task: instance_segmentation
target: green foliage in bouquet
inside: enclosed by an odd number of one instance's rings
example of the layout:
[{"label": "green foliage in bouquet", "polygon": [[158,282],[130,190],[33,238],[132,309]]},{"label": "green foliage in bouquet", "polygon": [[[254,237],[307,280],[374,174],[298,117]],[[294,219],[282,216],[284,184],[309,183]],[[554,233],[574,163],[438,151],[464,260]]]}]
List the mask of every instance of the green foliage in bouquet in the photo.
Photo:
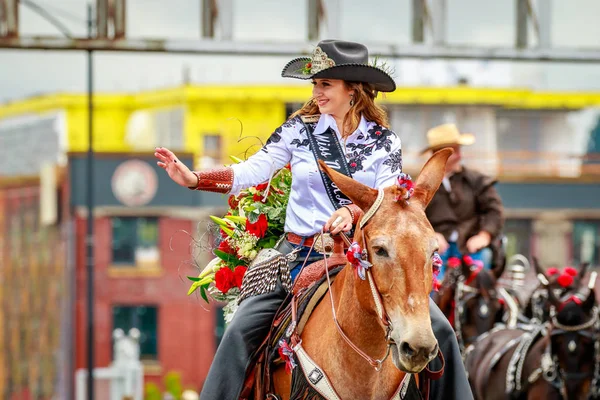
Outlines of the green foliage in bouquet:
[{"label": "green foliage in bouquet", "polygon": [[[227,214],[221,217],[211,216],[211,220],[219,227],[218,247],[213,250],[215,257],[197,277],[187,277],[192,282],[188,295],[198,290],[205,301],[209,303],[209,296],[215,300],[228,302],[231,309],[238,297],[243,277],[250,262],[255,258],[259,251],[265,248],[273,248],[284,233],[285,214],[291,187],[291,172],[287,166],[276,172],[270,181],[241,191],[237,196],[231,194],[228,200],[229,208]],[[224,310],[227,315],[235,310]],[[235,162],[242,161],[234,157]]]}]

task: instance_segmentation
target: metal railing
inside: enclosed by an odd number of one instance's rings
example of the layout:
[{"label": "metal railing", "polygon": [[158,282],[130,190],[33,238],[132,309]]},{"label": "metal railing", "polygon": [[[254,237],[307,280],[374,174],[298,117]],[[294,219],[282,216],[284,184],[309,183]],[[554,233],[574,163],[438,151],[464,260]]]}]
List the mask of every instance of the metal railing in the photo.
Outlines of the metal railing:
[{"label": "metal railing", "polygon": [[[593,153],[582,155],[560,152],[507,151],[497,152],[463,152],[463,159],[466,164],[489,174],[502,177],[529,178],[600,178],[600,153]],[[422,167],[427,158],[418,152],[404,152],[404,171],[415,175]]]}]

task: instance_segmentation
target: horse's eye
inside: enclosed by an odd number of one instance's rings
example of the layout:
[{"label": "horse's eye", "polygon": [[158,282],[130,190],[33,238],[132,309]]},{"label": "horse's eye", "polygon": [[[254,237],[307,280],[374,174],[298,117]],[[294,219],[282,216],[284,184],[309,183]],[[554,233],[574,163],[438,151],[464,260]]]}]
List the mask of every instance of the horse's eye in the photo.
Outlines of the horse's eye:
[{"label": "horse's eye", "polygon": [[389,255],[386,249],[382,247],[376,247],[374,248],[376,256],[384,257],[388,257]]}]

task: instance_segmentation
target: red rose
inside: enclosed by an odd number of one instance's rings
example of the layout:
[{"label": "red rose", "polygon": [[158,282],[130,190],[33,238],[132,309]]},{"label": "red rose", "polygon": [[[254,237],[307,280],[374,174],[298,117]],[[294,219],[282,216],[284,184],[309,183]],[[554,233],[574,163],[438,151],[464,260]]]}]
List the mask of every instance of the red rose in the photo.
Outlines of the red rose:
[{"label": "red rose", "polygon": [[233,271],[227,267],[223,267],[216,272],[215,277],[215,285],[219,291],[225,294],[233,287],[235,286],[235,277]]},{"label": "red rose", "polygon": [[239,206],[239,201],[237,200],[235,195],[230,195],[228,199],[228,203],[230,208],[233,209],[237,208],[238,204]]},{"label": "red rose", "polygon": [[305,65],[305,66],[307,69],[311,69],[312,67],[312,62],[311,64],[310,62]]},{"label": "red rose", "polygon": [[356,167],[357,165],[357,163],[353,162],[349,165],[352,167]]},{"label": "red rose", "polygon": [[260,193],[255,193],[253,196],[253,201],[258,202],[263,202],[263,195],[259,194]]},{"label": "red rose", "polygon": [[237,266],[233,272],[235,280],[235,286],[236,286],[241,289],[243,280],[243,278],[247,270],[247,267],[243,266]]},{"label": "red rose", "polygon": [[460,266],[461,264],[461,262],[459,258],[455,257],[450,257],[447,262],[448,267],[452,268],[456,268]]},{"label": "red rose", "polygon": [[268,187],[268,183],[263,183],[258,185],[257,184],[256,189],[260,191],[264,190]]},{"label": "red rose", "polygon": [[546,273],[548,276],[552,276],[560,273],[560,272],[557,268],[553,267],[551,267],[547,269]]},{"label": "red rose", "polygon": [[248,219],[246,222],[246,231],[255,236],[261,239],[266,234],[268,227],[268,220],[264,214],[260,214],[257,221],[252,224]]},{"label": "red rose", "polygon": [[570,267],[565,267],[563,271],[564,273],[573,277],[577,276],[578,272],[575,268],[568,266]]},{"label": "red rose", "polygon": [[232,249],[228,241],[223,239],[219,245],[218,250],[222,251],[228,254],[235,254],[235,253],[234,249]]}]

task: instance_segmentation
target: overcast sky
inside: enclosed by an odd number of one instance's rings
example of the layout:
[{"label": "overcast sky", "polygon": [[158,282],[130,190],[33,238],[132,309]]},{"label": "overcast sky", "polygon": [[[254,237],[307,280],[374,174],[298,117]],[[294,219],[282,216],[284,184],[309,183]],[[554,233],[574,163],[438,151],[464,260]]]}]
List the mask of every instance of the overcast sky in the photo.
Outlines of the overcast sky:
[{"label": "overcast sky", "polygon": [[[95,57],[95,87],[101,91],[134,91],[176,85],[182,81],[182,69],[189,68],[193,83],[246,83],[303,84],[281,78],[280,72],[288,57],[209,56],[124,53],[98,53]],[[394,61],[397,82],[401,85],[452,85],[460,75],[468,77],[474,86],[513,86],[563,90],[600,90],[600,69],[598,65],[543,64],[514,64],[503,62],[412,61]],[[84,92],[86,87],[86,66],[84,53],[0,50],[0,102],[42,93],[63,92]],[[450,43],[475,45],[510,46],[514,43],[514,0],[448,0],[448,39]],[[302,41],[307,36],[305,2],[301,0],[234,0],[234,37],[238,40],[261,41]],[[410,41],[410,0],[378,0],[375,8],[374,1],[358,0],[339,0],[342,4],[340,39],[369,42],[382,42],[406,44]],[[200,36],[200,0],[128,0],[127,27],[129,37],[194,39]],[[553,0],[553,41],[556,46],[585,47],[600,47],[600,0]],[[76,35],[85,36],[86,0],[34,0],[58,18]],[[26,7],[21,6],[21,35],[60,35],[54,27]]]}]

